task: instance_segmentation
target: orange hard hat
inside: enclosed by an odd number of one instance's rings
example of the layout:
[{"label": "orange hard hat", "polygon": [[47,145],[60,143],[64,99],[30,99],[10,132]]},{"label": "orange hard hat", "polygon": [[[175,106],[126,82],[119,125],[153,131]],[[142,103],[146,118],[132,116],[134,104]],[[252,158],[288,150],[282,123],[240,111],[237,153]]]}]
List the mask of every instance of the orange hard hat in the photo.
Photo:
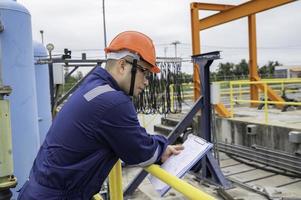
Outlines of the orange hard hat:
[{"label": "orange hard hat", "polygon": [[158,73],[160,72],[160,68],[156,66],[156,57],[155,48],[152,41],[149,37],[142,33],[135,31],[126,31],[119,34],[112,40],[110,44],[105,50],[106,53],[115,52],[123,50],[129,50],[130,52],[137,53],[141,58],[152,66],[150,70],[150,71],[154,73]]}]

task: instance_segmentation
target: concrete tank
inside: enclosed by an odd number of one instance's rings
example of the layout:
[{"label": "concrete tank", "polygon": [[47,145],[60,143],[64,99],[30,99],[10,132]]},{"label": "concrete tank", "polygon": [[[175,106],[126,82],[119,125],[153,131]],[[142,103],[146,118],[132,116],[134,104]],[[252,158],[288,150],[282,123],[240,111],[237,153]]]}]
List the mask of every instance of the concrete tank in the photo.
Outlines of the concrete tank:
[{"label": "concrete tank", "polygon": [[13,89],[12,94],[8,97],[11,107],[11,115],[12,137],[13,148],[14,174],[18,180],[17,190],[22,186],[27,179],[39,146],[38,118],[35,79],[35,74],[33,60],[32,35],[31,26],[31,18],[30,14],[26,8],[14,1],[8,0],[0,0],[0,19],[4,27],[4,31],[0,33],[0,41],[2,57],[2,73],[4,85],[10,85]]},{"label": "concrete tank", "polygon": [[36,84],[37,101],[38,109],[38,119],[40,139],[40,143],[41,145],[44,140],[47,132],[50,126],[52,121],[51,110],[50,91],[49,84],[49,74],[48,65],[46,64],[37,64],[36,61],[41,58],[47,58],[47,52],[45,47],[40,43],[34,41],[33,43],[34,51],[35,72]]}]

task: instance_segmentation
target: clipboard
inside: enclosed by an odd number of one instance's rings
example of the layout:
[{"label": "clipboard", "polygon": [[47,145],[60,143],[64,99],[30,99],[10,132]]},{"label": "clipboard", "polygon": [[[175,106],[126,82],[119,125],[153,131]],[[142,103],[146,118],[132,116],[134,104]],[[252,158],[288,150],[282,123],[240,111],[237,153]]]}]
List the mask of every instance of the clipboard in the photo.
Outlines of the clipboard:
[{"label": "clipboard", "polygon": [[[213,146],[213,144],[208,142],[205,140],[197,136],[190,134],[185,142],[183,143],[184,149],[179,155],[174,155],[167,159],[161,166],[161,168],[165,170],[171,174],[181,178],[208,152]],[[160,195],[161,197],[165,195],[171,187],[153,176],[151,174],[148,178],[156,190]]]}]

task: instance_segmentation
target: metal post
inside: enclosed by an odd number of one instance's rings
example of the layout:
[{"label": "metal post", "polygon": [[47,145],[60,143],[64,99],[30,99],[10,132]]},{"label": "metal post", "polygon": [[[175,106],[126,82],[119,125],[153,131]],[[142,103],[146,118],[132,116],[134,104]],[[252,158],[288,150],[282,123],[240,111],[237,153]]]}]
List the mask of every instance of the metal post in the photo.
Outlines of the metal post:
[{"label": "metal post", "polygon": [[112,169],[109,175],[109,181],[110,199],[113,200],[123,200],[122,180],[122,173],[121,162],[122,161],[118,160]]},{"label": "metal post", "polygon": [[[0,42],[0,88],[1,88],[3,83],[2,76],[2,46]],[[4,29],[4,28],[1,21],[0,22],[0,34]],[[0,95],[0,100],[1,98],[1,93]]]},{"label": "metal post", "polygon": [[[196,55],[201,53],[200,46],[200,31],[198,27],[199,21],[199,10],[197,6],[197,3],[191,3],[190,6],[191,25],[192,41],[192,55]],[[194,91],[194,100],[196,101],[200,95],[201,91],[200,90],[200,84],[199,69],[197,65],[197,64],[194,63],[193,66],[193,71]]]},{"label": "metal post", "polygon": [[[249,65],[250,81],[254,81],[258,79],[257,64],[257,49],[256,30],[256,15],[254,14],[249,16],[248,17],[249,38]],[[253,84],[251,84],[250,87],[250,96],[251,100],[258,100],[259,98],[258,89],[257,85]],[[256,103],[251,103],[251,107],[255,107],[259,105]]]},{"label": "metal post", "polygon": [[[106,49],[107,45],[107,41],[106,32],[106,27],[105,12],[105,0],[102,1],[103,15],[103,22],[104,36],[104,46]],[[107,56],[105,53],[105,58],[107,58]]]},{"label": "metal post", "polygon": [[49,53],[50,61],[48,65],[49,69],[49,84],[50,90],[51,106],[51,113],[53,113],[54,105],[54,88],[53,73],[53,65],[51,51]]},{"label": "metal post", "polygon": [[50,43],[46,45],[46,47],[49,53],[49,60],[48,64],[49,70],[49,84],[50,90],[51,110],[52,116],[54,112],[53,113],[54,105],[54,90],[53,73],[53,67],[52,52],[54,48],[54,45]]},{"label": "metal post", "polygon": [[[203,98],[204,98],[200,123],[201,137],[210,142],[211,142],[211,114],[210,91],[210,72],[209,68],[213,61],[220,58],[220,52],[218,51],[202,54],[192,56],[193,62],[197,64],[200,69],[201,91]],[[196,171],[200,170],[199,166],[201,166],[202,174],[201,173],[202,178],[206,179],[210,179],[226,188],[232,187],[230,183],[224,176],[217,162],[212,155],[211,151],[206,154],[206,156],[202,158],[201,162],[199,162],[195,165]]]},{"label": "metal post", "polygon": [[232,119],[234,116],[234,108],[233,93],[233,83],[234,82],[230,81],[230,109]]},{"label": "metal post", "polygon": [[264,116],[265,120],[265,123],[267,126],[268,122],[268,101],[269,101],[267,93],[267,83],[265,83],[264,86],[264,108],[265,118]]},{"label": "metal post", "polygon": [[202,95],[204,98],[204,106],[202,111],[201,120],[201,125],[203,130],[203,134],[202,137],[209,142],[211,142],[211,112],[210,93],[210,73],[209,66],[212,64],[213,60],[209,60],[203,67],[204,68],[199,70],[202,72],[200,76],[201,77]]},{"label": "metal post", "polygon": [[40,30],[41,37],[41,41],[44,46],[44,34],[43,36],[44,32],[43,30]]},{"label": "metal post", "polygon": [[175,42],[170,43],[175,46],[175,58],[177,58],[177,45],[181,43],[178,41],[173,41]]}]

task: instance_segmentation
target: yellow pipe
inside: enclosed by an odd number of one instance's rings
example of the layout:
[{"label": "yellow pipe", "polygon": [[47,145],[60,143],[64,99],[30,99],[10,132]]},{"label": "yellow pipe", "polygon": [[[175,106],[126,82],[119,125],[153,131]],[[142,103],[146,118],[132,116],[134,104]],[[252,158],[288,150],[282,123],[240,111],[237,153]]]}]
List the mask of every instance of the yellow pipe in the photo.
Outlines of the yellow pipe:
[{"label": "yellow pipe", "polygon": [[233,93],[233,85],[231,81],[230,84],[230,102],[231,116],[233,118],[234,111],[234,107],[233,102],[234,104]]},{"label": "yellow pipe", "polygon": [[301,83],[301,82],[300,78],[299,80],[281,80],[283,81],[275,80],[270,80],[262,81],[264,80],[258,81],[230,81],[234,84],[241,84],[245,85],[250,84],[258,84],[273,83],[282,83],[280,82],[287,83]]},{"label": "yellow pipe", "polygon": [[175,176],[170,174],[164,170],[158,165],[154,164],[145,168],[145,170],[162,181],[169,185],[173,188],[181,193],[186,197],[191,200],[214,200],[215,198],[201,191],[189,184]]},{"label": "yellow pipe", "polygon": [[242,87],[241,86],[243,85],[239,84],[239,99],[242,99]]},{"label": "yellow pipe", "polygon": [[265,122],[267,125],[268,121],[268,102],[267,104],[268,100],[267,89],[267,84],[265,84],[264,87],[264,93],[265,103],[264,108],[265,106],[264,110],[265,114]]},{"label": "yellow pipe", "polygon": [[92,199],[93,200],[103,200],[103,198],[99,195],[101,194],[97,194],[93,196]]},{"label": "yellow pipe", "polygon": [[110,196],[110,200],[123,200],[123,196],[122,181],[122,175],[121,162],[122,161],[118,160],[115,165],[112,169],[109,175],[109,182]]},{"label": "yellow pipe", "polygon": [[174,109],[174,89],[173,88],[174,84],[171,84],[169,90],[170,88],[170,93],[171,103],[171,107],[170,107],[172,112],[174,112],[173,107]]},{"label": "yellow pipe", "polygon": [[[288,105],[299,106],[301,106],[301,102],[285,102],[271,101],[267,101],[267,103],[272,104]],[[265,103],[265,101],[253,100],[232,100],[235,102],[250,103],[248,102],[257,103]]]},{"label": "yellow pipe", "polygon": [[[274,80],[268,79],[270,80],[264,79],[260,81],[253,81],[243,80],[235,81],[231,81],[234,85],[239,84],[245,85],[252,84],[257,84],[268,83],[275,84],[280,83],[278,84],[289,83],[301,83],[301,79],[300,78],[298,79],[288,79],[290,80],[282,79],[272,79]],[[225,81],[221,82],[217,82],[219,83],[223,83],[222,84],[228,83]]]},{"label": "yellow pipe", "polygon": [[[290,89],[285,91],[287,92],[285,93],[294,93],[300,91],[297,89]],[[249,90],[243,90],[242,89],[241,94],[249,94]],[[219,94],[224,95],[228,95],[231,93],[228,91],[226,92],[222,92]],[[274,89],[274,91],[279,92],[281,92],[281,90]],[[233,94],[237,94],[240,92],[235,92],[234,90]],[[188,94],[187,97],[189,96]]]}]

